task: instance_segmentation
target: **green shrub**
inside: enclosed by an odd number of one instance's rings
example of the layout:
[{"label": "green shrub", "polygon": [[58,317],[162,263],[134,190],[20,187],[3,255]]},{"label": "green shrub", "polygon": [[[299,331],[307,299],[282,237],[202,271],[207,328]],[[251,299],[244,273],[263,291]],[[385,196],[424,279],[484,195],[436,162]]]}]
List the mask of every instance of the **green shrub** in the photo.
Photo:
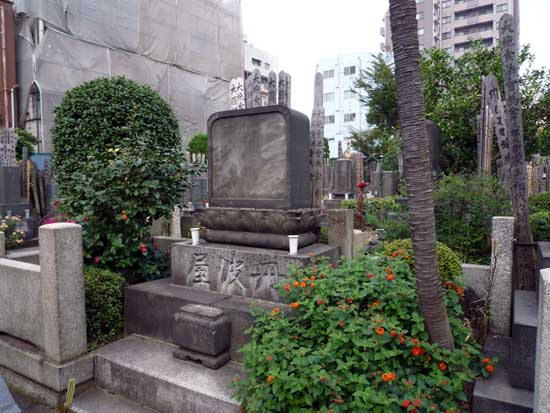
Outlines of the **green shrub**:
[{"label": "green shrub", "polygon": [[550,210],[542,211],[531,214],[529,218],[529,221],[533,236],[535,241],[550,241]]},{"label": "green shrub", "polygon": [[206,134],[201,133],[194,136],[190,141],[187,148],[188,151],[193,154],[202,154],[207,155],[208,149],[208,138]]},{"label": "green shrub", "polygon": [[16,128],[15,131],[18,136],[18,140],[16,146],[16,160],[22,160],[23,150],[24,147],[27,147],[29,159],[35,152],[34,146],[39,142],[30,132],[25,129]]},{"label": "green shrub", "polygon": [[177,119],[169,105],[151,88],[118,76],[112,79],[97,79],[70,90],[55,111],[56,116],[53,131],[54,154],[53,163],[60,201],[59,211],[83,226],[85,261],[124,274],[130,283],[157,278],[160,271],[154,261],[158,255],[151,252],[149,229],[153,219],[170,216],[174,205],[178,202],[183,191],[188,185],[191,169],[184,167],[182,147]]},{"label": "green shrub", "polygon": [[109,342],[118,337],[122,333],[124,324],[124,316],[123,312],[124,304],[124,296],[125,280],[122,275],[107,270],[103,270],[96,267],[86,266],[84,271],[85,285],[86,318],[88,342],[91,347]]},{"label": "green shrub", "polygon": [[[457,285],[462,285],[463,283],[461,261],[458,255],[450,248],[441,242],[437,242],[438,268],[440,276],[443,281],[450,281]],[[402,239],[383,244],[383,255],[391,258],[396,252],[400,252],[405,257],[404,259],[410,266],[412,271],[414,266],[414,255],[412,249],[412,239]]]},{"label": "green shrub", "polygon": [[550,210],[550,191],[548,192],[543,192],[533,196],[529,200],[529,204],[530,212],[533,214],[544,211],[549,212]]},{"label": "green shrub", "polygon": [[415,285],[410,266],[400,256],[393,260],[369,256],[348,262],[335,269],[322,262],[309,268],[293,271],[281,293],[291,304],[293,314],[287,315],[277,308],[270,312],[260,309],[254,309],[255,324],[249,331],[252,340],[243,347],[244,363],[248,376],[234,379],[242,412],[335,412],[351,412],[396,413],[405,411],[436,412],[467,410],[466,384],[480,377],[486,377],[493,368],[491,359],[482,361],[479,348],[464,320],[459,295],[452,287],[444,288],[449,318],[457,350],[451,351],[430,343],[420,311]]},{"label": "green shrub", "polygon": [[497,178],[491,177],[479,178],[475,176],[467,177],[455,175],[450,175],[442,178],[438,183],[434,195],[437,239],[447,245],[463,257],[468,263],[488,263],[491,255],[491,242],[492,220],[493,216],[507,216],[511,215],[510,199],[505,189]]}]

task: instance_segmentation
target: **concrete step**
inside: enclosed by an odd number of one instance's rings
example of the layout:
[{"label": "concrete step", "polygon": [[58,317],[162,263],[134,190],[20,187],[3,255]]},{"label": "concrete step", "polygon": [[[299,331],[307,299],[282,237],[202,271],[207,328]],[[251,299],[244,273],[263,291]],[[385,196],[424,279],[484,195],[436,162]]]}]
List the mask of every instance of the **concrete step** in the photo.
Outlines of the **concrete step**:
[{"label": "concrete step", "polygon": [[509,361],[511,338],[507,337],[489,337],[484,349],[484,354],[489,357],[498,357],[500,361],[496,364],[494,373],[488,379],[477,381],[474,388],[474,395],[473,400],[472,413],[485,413],[489,412],[500,413],[533,413],[533,392],[529,390],[513,387],[510,382]]},{"label": "concrete step", "polygon": [[534,390],[534,379],[538,317],[538,310],[537,295],[535,291],[524,291],[516,290],[514,293],[514,305],[511,348],[510,381],[512,386],[529,390]]},{"label": "concrete step", "polygon": [[235,376],[241,374],[241,365],[234,362],[229,363],[217,370],[212,370],[192,362],[182,361],[174,358],[173,353],[178,347],[171,344],[137,335],[133,335],[101,348],[96,352],[95,369],[96,384],[107,391],[120,395],[132,401],[164,413],[233,413],[239,411],[239,404],[233,397],[232,381]]},{"label": "concrete step", "polygon": [[121,396],[113,394],[101,389],[94,387],[75,397],[73,405],[71,409],[73,413],[104,413],[108,412],[119,413],[158,413],[158,411],[137,404]]}]

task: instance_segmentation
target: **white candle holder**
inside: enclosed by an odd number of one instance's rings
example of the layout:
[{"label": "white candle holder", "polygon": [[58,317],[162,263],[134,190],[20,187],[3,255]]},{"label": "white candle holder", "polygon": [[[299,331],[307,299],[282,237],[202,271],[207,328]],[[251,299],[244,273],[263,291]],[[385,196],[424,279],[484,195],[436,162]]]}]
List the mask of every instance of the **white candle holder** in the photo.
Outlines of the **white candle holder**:
[{"label": "white candle holder", "polygon": [[192,246],[199,245],[200,233],[200,228],[190,228],[192,239]]},{"label": "white candle holder", "polygon": [[349,198],[349,194],[347,193],[345,193],[345,200],[348,200]]},{"label": "white candle holder", "polygon": [[12,212],[11,210],[7,210],[6,212],[6,216],[9,218],[13,217],[12,216]]},{"label": "white candle holder", "polygon": [[25,219],[29,219],[30,217],[30,209],[26,209],[24,210],[25,212]]},{"label": "white candle holder", "polygon": [[289,242],[289,255],[297,255],[298,251],[298,245],[299,235],[290,235],[288,236]]},{"label": "white candle holder", "polygon": [[332,193],[329,193],[328,195],[328,199],[331,200],[333,199],[333,197]]}]

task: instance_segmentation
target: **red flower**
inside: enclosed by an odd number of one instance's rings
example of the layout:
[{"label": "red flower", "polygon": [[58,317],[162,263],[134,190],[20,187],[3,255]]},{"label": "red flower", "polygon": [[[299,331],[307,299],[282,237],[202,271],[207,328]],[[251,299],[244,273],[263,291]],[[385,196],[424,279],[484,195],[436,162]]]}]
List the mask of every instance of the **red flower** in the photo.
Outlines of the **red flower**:
[{"label": "red flower", "polygon": [[485,367],[486,369],[489,373],[493,373],[494,371],[494,367],[491,365],[489,364]]},{"label": "red flower", "polygon": [[417,399],[414,402],[414,406],[416,407],[420,407],[422,403],[421,400]]},{"label": "red flower", "polygon": [[345,324],[343,321],[339,321],[338,325],[339,325],[340,328],[344,328]]},{"label": "red flower", "polygon": [[286,284],[284,287],[284,288],[287,292],[291,290],[291,286],[290,284]]},{"label": "red flower", "polygon": [[395,330],[392,329],[390,332],[391,337],[395,338],[397,336],[397,332],[396,334]]},{"label": "red flower", "polygon": [[154,244],[153,247],[156,252],[157,250],[158,252],[159,248],[158,244]]},{"label": "red flower", "polygon": [[384,333],[385,331],[383,327],[379,327],[375,330],[378,335],[384,335]]},{"label": "red flower", "polygon": [[96,264],[100,264],[101,261],[101,257],[97,256],[94,258],[94,263]]},{"label": "red flower", "polygon": [[362,190],[368,186],[369,185],[365,182],[363,181],[358,184],[358,188]]},{"label": "red flower", "polygon": [[274,358],[270,355],[265,358],[269,361],[272,361],[273,359]]},{"label": "red flower", "polygon": [[267,379],[267,383],[270,384],[273,382],[274,377],[272,375],[268,375]]},{"label": "red flower", "polygon": [[372,277],[373,279],[374,275],[369,273],[368,275],[367,273],[367,278],[371,279]]},{"label": "red flower", "polygon": [[408,400],[404,400],[402,404],[402,405],[404,408],[408,408],[411,404],[412,403]]},{"label": "red flower", "polygon": [[413,356],[417,357],[423,354],[423,349],[420,347],[416,347],[415,345],[411,351],[413,355]]},{"label": "red flower", "polygon": [[145,244],[142,243],[140,246],[140,249],[143,254],[145,254],[147,252],[147,248]]},{"label": "red flower", "polygon": [[89,220],[90,219],[86,216],[84,216],[83,219],[84,222],[88,222]]},{"label": "red flower", "polygon": [[324,304],[324,300],[320,299],[317,301],[318,306],[319,305],[323,305]]},{"label": "red flower", "polygon": [[438,366],[440,367],[438,368],[442,371],[446,371],[447,370],[447,366],[446,363],[442,362],[440,362]]},{"label": "red flower", "polygon": [[352,304],[353,303],[353,299],[349,298],[345,301],[349,304]]},{"label": "red flower", "polygon": [[392,274],[388,274],[387,276],[387,280],[389,281],[393,281],[394,279],[394,275]]},{"label": "red flower", "polygon": [[482,359],[482,363],[485,364],[489,364],[491,360],[489,360],[491,359],[486,357]]},{"label": "red flower", "polygon": [[57,199],[53,202],[53,206],[56,208],[60,205],[61,201],[58,199]]}]

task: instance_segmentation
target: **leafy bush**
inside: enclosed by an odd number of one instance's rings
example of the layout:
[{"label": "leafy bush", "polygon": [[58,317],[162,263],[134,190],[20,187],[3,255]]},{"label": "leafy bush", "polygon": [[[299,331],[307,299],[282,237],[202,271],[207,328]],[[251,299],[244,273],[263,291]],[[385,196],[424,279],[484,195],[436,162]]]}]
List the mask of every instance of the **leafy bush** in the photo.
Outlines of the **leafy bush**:
[{"label": "leafy bush", "polygon": [[450,247],[464,258],[465,262],[476,263],[486,263],[490,260],[491,244],[492,218],[496,216],[506,216],[511,215],[510,199],[504,188],[495,177],[483,177],[450,175],[444,177],[440,180],[434,193],[436,225],[437,239]]},{"label": "leafy bush", "polygon": [[550,191],[548,192],[543,192],[533,196],[529,200],[529,204],[530,212],[533,214],[544,211],[549,212],[550,210]]},{"label": "leafy bush", "polygon": [[529,221],[533,235],[534,241],[550,241],[550,210],[540,210],[542,211],[531,214],[529,218]]},{"label": "leafy bush", "polygon": [[25,234],[23,230],[18,230],[17,227],[18,224],[21,220],[19,216],[13,216],[9,217],[7,216],[3,218],[0,215],[0,232],[4,233],[5,237],[6,249],[14,249],[22,247],[24,242],[23,238]]},{"label": "leafy bush", "polygon": [[22,160],[23,150],[24,147],[27,147],[29,157],[33,155],[35,152],[34,146],[39,142],[30,132],[25,129],[18,129],[18,128],[14,130],[18,136],[18,139],[16,147],[16,160]]},{"label": "leafy bush", "polygon": [[190,141],[187,148],[188,151],[193,154],[202,154],[207,155],[208,149],[208,138],[206,134],[201,133],[194,136]]},{"label": "leafy bush", "polygon": [[122,275],[106,270],[102,270],[96,267],[86,266],[84,271],[85,283],[86,316],[88,343],[93,347],[97,345],[109,342],[118,337],[122,332],[124,324],[124,314],[123,316],[125,279]]},{"label": "leafy bush", "polygon": [[[443,281],[450,281],[459,286],[463,284],[461,261],[459,257],[454,251],[444,244],[438,241],[436,245],[438,260],[438,269],[440,276]],[[410,266],[412,272],[414,265],[414,256],[412,248],[412,240],[410,239],[400,239],[383,245],[383,255],[392,258],[396,250],[402,252],[404,259]]]},{"label": "leafy bush", "polygon": [[368,412],[379,413],[411,411],[454,412],[467,409],[466,384],[479,377],[486,377],[493,369],[491,359],[481,359],[479,344],[471,337],[471,331],[461,317],[460,293],[450,284],[445,293],[449,318],[457,350],[451,351],[430,343],[420,311],[414,280],[409,264],[399,256],[392,260],[371,256],[345,263],[335,270],[323,262],[308,268],[294,271],[281,292],[289,300],[293,313],[289,317],[277,308],[270,312],[260,309],[254,309],[255,324],[249,331],[252,340],[243,347],[244,361],[249,376],[234,379],[242,412],[334,412]]},{"label": "leafy bush", "polygon": [[54,153],[53,164],[61,202],[58,208],[60,212],[83,226],[85,261],[124,274],[129,282],[145,281],[157,277],[160,270],[151,262],[157,255],[150,253],[148,243],[151,220],[170,216],[174,205],[179,201],[182,191],[188,186],[189,176],[193,171],[182,164],[183,152],[177,119],[169,105],[150,87],[120,77],[111,79],[97,79],[70,90],[55,111],[56,115],[53,131]]}]

